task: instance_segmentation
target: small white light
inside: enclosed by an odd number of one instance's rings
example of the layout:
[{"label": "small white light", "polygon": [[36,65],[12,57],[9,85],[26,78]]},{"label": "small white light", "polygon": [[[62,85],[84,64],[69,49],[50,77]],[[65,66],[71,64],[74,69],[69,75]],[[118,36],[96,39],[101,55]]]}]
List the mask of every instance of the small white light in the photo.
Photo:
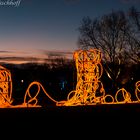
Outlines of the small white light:
[{"label": "small white light", "polygon": [[22,84],[24,81],[25,80],[21,80]]}]

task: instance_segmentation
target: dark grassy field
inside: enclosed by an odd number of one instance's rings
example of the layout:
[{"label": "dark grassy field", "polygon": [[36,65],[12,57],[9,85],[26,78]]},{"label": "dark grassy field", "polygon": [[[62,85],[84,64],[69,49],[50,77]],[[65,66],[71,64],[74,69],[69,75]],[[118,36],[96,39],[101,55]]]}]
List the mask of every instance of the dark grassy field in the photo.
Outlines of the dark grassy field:
[{"label": "dark grassy field", "polygon": [[94,105],[88,106],[75,106],[69,107],[59,106],[61,107],[53,106],[40,107],[24,108],[1,108],[0,110],[1,130],[1,134],[3,134],[2,132],[12,132],[12,135],[16,136],[20,134],[22,136],[17,138],[25,137],[29,134],[31,138],[38,136],[42,139],[50,137],[51,139],[60,137],[62,139],[70,139],[81,138],[86,137],[86,139],[91,137],[98,137],[93,139],[98,139],[101,137],[109,139],[109,138],[113,139],[118,137],[119,138],[125,137],[127,140],[134,130],[133,136],[137,136],[139,129],[140,119],[140,104],[115,104],[113,105],[100,105],[92,106]]},{"label": "dark grassy field", "polygon": [[106,104],[102,105],[98,105],[80,106],[53,106],[39,107],[35,107],[11,108],[1,108],[0,111],[0,118],[7,119],[25,119],[40,119],[44,120],[51,119],[56,119],[64,120],[61,118],[73,119],[88,119],[95,120],[93,119],[101,120],[99,119],[104,120],[104,119],[109,120],[113,118],[115,119],[122,120],[134,120],[132,119],[139,120],[140,118],[140,104],[116,104],[108,105],[110,104]]}]

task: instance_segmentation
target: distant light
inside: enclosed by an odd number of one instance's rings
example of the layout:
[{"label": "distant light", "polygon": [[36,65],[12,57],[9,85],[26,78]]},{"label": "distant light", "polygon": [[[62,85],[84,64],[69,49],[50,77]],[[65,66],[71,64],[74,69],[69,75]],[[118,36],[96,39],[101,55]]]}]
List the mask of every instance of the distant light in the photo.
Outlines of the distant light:
[{"label": "distant light", "polygon": [[21,80],[21,83],[25,82],[23,81],[25,80]]}]

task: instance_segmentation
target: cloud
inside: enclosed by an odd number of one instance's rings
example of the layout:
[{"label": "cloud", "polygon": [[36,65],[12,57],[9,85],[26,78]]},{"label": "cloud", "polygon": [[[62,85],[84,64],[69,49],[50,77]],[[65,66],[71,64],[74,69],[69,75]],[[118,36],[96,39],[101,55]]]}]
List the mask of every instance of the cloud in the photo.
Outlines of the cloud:
[{"label": "cloud", "polygon": [[[74,52],[64,51],[45,51],[47,50],[43,51],[42,49],[43,54],[47,55],[46,56],[45,58],[41,57],[43,58],[38,57],[34,57],[26,56],[27,57],[23,56],[24,57],[20,56],[22,57],[18,56],[0,56],[0,62],[5,63],[12,63],[16,64],[27,63],[31,62],[40,63],[49,62],[54,59],[57,58],[61,58],[72,59],[73,53]],[[6,53],[9,51],[0,51],[0,53]]]},{"label": "cloud", "polygon": [[73,52],[67,51],[42,51],[43,53],[44,54],[48,56],[48,58],[72,58],[73,54]]},{"label": "cloud", "polygon": [[0,57],[0,60],[7,61],[35,61],[39,60],[39,58],[31,57]]},{"label": "cloud", "polygon": [[43,62],[44,60],[43,59],[41,60],[40,58],[30,57],[0,57],[0,62],[5,63],[10,63],[19,64],[24,63],[35,62],[35,63],[39,62]]},{"label": "cloud", "polygon": [[0,53],[12,53],[14,52],[8,51],[0,51]]}]

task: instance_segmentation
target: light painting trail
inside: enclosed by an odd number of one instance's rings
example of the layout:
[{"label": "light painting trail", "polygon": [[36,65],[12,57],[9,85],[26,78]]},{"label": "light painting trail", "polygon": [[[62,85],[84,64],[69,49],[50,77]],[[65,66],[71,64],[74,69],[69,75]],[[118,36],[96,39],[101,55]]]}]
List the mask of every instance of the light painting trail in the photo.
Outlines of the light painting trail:
[{"label": "light painting trail", "polygon": [[58,103],[57,105],[64,105],[68,106],[77,105],[88,105],[92,104],[103,103],[104,102],[105,90],[104,90],[102,82],[99,80],[103,72],[103,69],[101,63],[101,53],[100,51],[95,49],[90,49],[92,50],[80,50],[75,52],[74,55],[74,59],[76,64],[77,72],[77,81],[76,90],[70,92],[68,95],[67,101]]},{"label": "light painting trail", "polygon": [[[1,66],[0,69],[0,108],[13,107],[18,107],[16,108],[25,107],[41,107],[38,103],[38,96],[40,92],[41,88],[43,91],[50,100],[56,104],[56,106],[70,106],[87,105],[108,104],[117,104],[136,103],[140,103],[140,81],[136,82],[135,87],[135,95],[137,99],[136,101],[132,101],[131,96],[131,94],[123,88],[119,89],[116,93],[114,98],[112,95],[110,95],[105,93],[105,88],[104,90],[103,84],[100,80],[101,77],[103,73],[103,68],[101,63],[102,55],[100,51],[100,50],[95,49],[91,49],[89,50],[79,50],[74,52],[73,56],[75,61],[77,72],[77,82],[76,89],[70,92],[67,97],[67,100],[61,101],[57,101],[50,96],[46,91],[42,85],[42,84],[37,81],[32,82],[28,87],[25,93],[23,104],[19,105],[12,105],[12,99],[11,101],[12,95],[12,84],[11,75],[10,71],[5,68]],[[33,86],[37,86],[37,90],[35,93],[34,89],[31,93],[31,89]],[[120,95],[123,98],[119,99]],[[111,99],[108,102],[107,99]]]},{"label": "light painting trail", "polygon": [[12,101],[11,96],[12,98],[12,82],[11,75],[10,71],[5,68],[1,66],[0,67],[0,107],[4,108],[2,107],[7,107],[11,105]]},{"label": "light painting trail", "polygon": [[[49,95],[44,88],[39,82],[35,81],[33,82],[29,85],[27,89],[24,97],[24,101],[23,106],[31,107],[29,106],[33,107],[40,106],[36,104],[38,103],[38,101],[37,97],[40,92],[40,88],[42,88],[43,92],[45,93],[48,98],[54,102],[58,102],[55,100],[50,96]],[[30,92],[30,89],[33,85],[34,87],[36,85],[38,87],[37,92],[34,96],[33,98]]]}]

